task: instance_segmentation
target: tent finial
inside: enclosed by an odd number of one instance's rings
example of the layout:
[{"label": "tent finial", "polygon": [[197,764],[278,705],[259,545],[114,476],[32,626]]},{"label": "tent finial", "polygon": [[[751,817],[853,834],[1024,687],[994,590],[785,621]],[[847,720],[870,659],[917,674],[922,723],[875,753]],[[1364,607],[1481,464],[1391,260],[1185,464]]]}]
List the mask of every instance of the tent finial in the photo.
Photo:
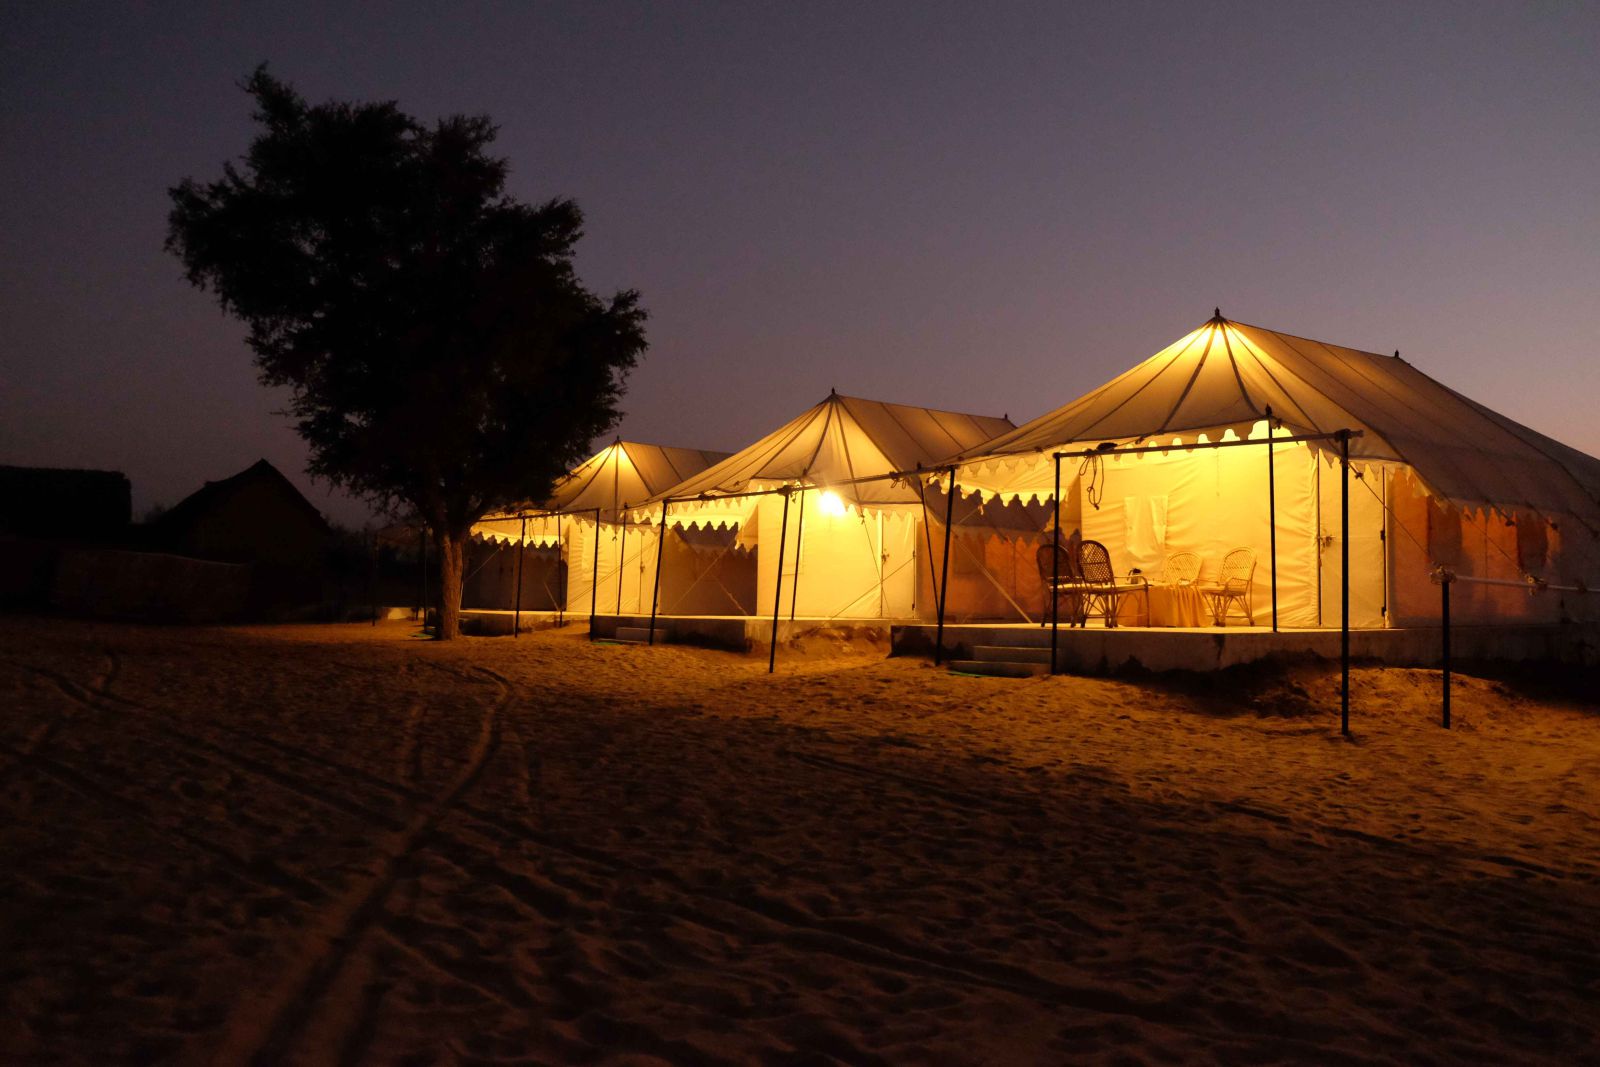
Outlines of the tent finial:
[{"label": "tent finial", "polygon": [[1400,359],[1400,352],[1397,348],[1394,352],[1394,358]]}]

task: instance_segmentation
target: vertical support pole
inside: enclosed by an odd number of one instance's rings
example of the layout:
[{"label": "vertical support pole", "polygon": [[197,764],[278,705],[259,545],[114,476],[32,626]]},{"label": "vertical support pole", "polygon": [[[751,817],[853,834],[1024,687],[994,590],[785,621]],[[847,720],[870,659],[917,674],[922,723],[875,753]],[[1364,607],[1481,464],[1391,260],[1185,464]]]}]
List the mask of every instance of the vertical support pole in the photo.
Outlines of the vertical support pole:
[{"label": "vertical support pole", "polygon": [[621,615],[623,584],[623,579],[626,568],[626,559],[625,552],[627,525],[627,519],[626,514],[619,514],[621,530],[619,544],[619,559],[616,571],[618,587],[616,614]]},{"label": "vertical support pole", "polygon": [[1269,405],[1265,410],[1267,425],[1267,449],[1269,480],[1270,577],[1271,593],[1272,629],[1275,634],[1279,631],[1278,582],[1277,577],[1277,536],[1275,494],[1275,463],[1273,437],[1274,430],[1272,409]]},{"label": "vertical support pole", "polygon": [[948,568],[951,545],[954,501],[957,493],[956,477],[958,468],[952,466],[949,470],[950,480],[948,488],[944,536],[944,546],[941,568],[940,586],[938,596],[935,655],[935,665],[941,664],[943,653],[943,639],[948,583]]},{"label": "vertical support pole", "polygon": [[427,567],[428,561],[427,534],[427,527],[424,523],[419,531],[420,551],[420,569],[419,573],[420,583],[420,610],[423,632],[426,633],[428,625],[427,618],[429,597],[428,592]]},{"label": "vertical support pole", "polygon": [[524,514],[521,519],[521,532],[518,545],[518,552],[516,564],[516,586],[514,602],[514,638],[520,636],[520,609],[522,589],[527,518]]},{"label": "vertical support pole", "polygon": [[656,622],[661,570],[667,533],[667,519],[668,501],[663,500],[661,519],[658,534],[658,551],[653,584],[651,612],[647,644],[653,646]]},{"label": "vertical support pole", "polygon": [[601,530],[602,508],[596,507],[595,514],[594,546],[591,585],[590,635],[592,641],[594,634],[594,621],[597,608],[599,553],[601,537]]},{"label": "vertical support pole", "polygon": [[565,545],[562,533],[562,516],[558,511],[557,516],[557,560],[558,592],[557,596],[558,628],[564,625],[564,611],[567,593],[568,580],[567,573]]},{"label": "vertical support pole", "polygon": [[378,605],[379,545],[377,531],[374,529],[372,536],[369,587],[369,598],[371,605],[371,623],[375,628],[378,618]]},{"label": "vertical support pole", "polygon": [[776,647],[781,609],[781,579],[786,546],[787,520],[790,496],[790,489],[786,486],[783,490],[784,504],[781,523],[779,551],[775,579],[774,605],[769,654],[769,674],[775,671],[775,663]]},{"label": "vertical support pole", "polygon": [[794,621],[798,591],[798,578],[801,560],[803,556],[803,529],[806,501],[806,494],[803,486],[800,492],[800,503],[797,522],[796,557],[795,565],[796,571],[791,591],[791,605],[789,615],[790,622]]},{"label": "vertical support pole", "polygon": [[1059,585],[1061,545],[1061,457],[1058,452],[1054,457],[1054,469],[1052,571],[1051,585],[1048,591],[1050,598],[1051,651],[1051,675],[1057,674],[1058,650]]},{"label": "vertical support pole", "polygon": [[1341,461],[1341,734],[1349,736],[1350,619],[1349,572],[1349,446],[1350,434],[1348,430],[1341,430],[1339,434]]},{"label": "vertical support pole", "polygon": [[1451,729],[1451,638],[1450,591],[1453,575],[1446,571],[1441,574],[1442,659],[1442,725],[1444,729]]}]

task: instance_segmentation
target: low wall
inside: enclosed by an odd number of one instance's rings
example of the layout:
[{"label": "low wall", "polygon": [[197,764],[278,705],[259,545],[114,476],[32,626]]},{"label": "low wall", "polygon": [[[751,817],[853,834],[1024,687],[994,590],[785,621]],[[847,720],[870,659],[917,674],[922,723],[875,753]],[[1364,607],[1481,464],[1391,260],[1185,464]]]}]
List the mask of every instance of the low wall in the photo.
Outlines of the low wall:
[{"label": "low wall", "polygon": [[250,593],[251,568],[246,565],[216,563],[178,556],[107,549],[69,548],[60,551],[50,592],[49,607],[59,612],[90,617],[190,623],[207,623],[237,619],[245,613]]}]

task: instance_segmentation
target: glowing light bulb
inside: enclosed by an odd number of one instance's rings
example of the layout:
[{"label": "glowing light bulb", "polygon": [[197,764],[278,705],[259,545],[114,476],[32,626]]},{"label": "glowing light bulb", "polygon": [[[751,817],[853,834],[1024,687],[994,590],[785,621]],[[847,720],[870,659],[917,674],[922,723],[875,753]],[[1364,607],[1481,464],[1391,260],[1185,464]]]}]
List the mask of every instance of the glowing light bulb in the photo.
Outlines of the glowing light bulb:
[{"label": "glowing light bulb", "polygon": [[846,506],[837,493],[831,490],[825,490],[819,495],[819,506],[824,514],[832,516],[843,516],[846,512]]}]

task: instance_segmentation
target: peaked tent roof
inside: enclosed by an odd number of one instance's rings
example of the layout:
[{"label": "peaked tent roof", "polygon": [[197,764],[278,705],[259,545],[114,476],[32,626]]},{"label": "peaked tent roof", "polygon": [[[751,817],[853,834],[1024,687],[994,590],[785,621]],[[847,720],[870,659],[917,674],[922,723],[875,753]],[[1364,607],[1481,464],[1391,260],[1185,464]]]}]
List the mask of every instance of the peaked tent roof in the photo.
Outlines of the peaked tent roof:
[{"label": "peaked tent roof", "polygon": [[1344,428],[1364,432],[1350,444],[1353,458],[1408,463],[1433,493],[1461,505],[1577,516],[1592,529],[1600,529],[1600,460],[1531,430],[1446,387],[1398,357],[1356,350],[1228,320],[1218,314],[1203,326],[1099,388],[963,456],[978,465],[1005,456],[1113,442],[1190,439],[1200,432],[1233,429],[1242,437],[1269,410],[1290,433],[1327,433]]},{"label": "peaked tent roof", "polygon": [[647,500],[728,457],[729,453],[623,441],[618,440],[572,470],[554,489],[542,506],[552,512],[581,512],[599,507],[609,512]]},{"label": "peaked tent roof", "polygon": [[[538,506],[543,512],[583,515],[600,508],[603,522],[616,522],[627,506],[647,500],[726,457],[729,453],[624,441],[620,438],[570,471]],[[520,518],[489,516],[473,527],[477,534],[499,540],[519,538],[523,528]],[[554,521],[542,516],[528,520],[528,543],[555,544],[559,528]]]},{"label": "peaked tent roof", "polygon": [[658,499],[709,498],[733,496],[790,482],[822,487],[835,486],[843,497],[859,505],[919,501],[918,489],[894,484],[889,480],[866,482],[856,481],[930,466],[1015,428],[1011,420],[861,399],[834,393],[768,435],[717,464],[658,495]]}]

